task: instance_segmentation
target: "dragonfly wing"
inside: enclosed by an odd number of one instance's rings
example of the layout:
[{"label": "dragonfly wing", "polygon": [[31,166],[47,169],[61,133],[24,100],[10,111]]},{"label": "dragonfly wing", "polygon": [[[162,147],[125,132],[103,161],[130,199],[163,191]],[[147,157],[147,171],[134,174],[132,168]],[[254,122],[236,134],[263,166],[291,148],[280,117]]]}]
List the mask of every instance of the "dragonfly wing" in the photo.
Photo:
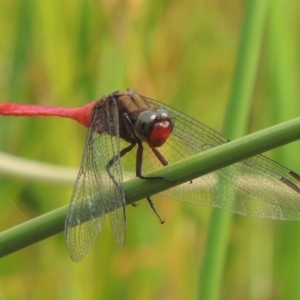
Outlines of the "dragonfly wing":
[{"label": "dragonfly wing", "polygon": [[[125,200],[119,154],[120,148],[118,129],[118,123],[114,123],[118,118],[118,111],[115,102],[106,101],[106,103],[94,111],[91,125],[88,131],[87,138],[79,174],[76,181],[67,216],[65,228],[67,243],[71,258],[75,261],[80,261],[87,253],[93,245],[95,240],[102,228],[105,214],[109,212],[112,222],[113,230],[117,240],[120,245],[124,245],[126,224],[125,223]],[[107,168],[108,162],[114,157],[114,163],[108,172]],[[103,132],[102,128],[104,125],[106,132],[108,127],[111,134],[107,133],[98,134],[98,132]],[[122,214],[114,212],[114,210],[124,212]]]},{"label": "dragonfly wing", "polygon": [[119,121],[119,117],[123,117],[118,115],[118,108],[116,100],[112,94],[111,96],[109,105],[105,106],[105,113],[108,121],[106,121],[108,134],[104,135],[106,150],[105,149],[107,161],[112,161],[110,166],[105,174],[109,189],[109,196],[104,198],[105,206],[110,218],[111,226],[117,242],[120,247],[124,246],[126,238],[126,213],[125,209],[126,205],[125,195],[123,183],[123,178],[120,157]]},{"label": "dragonfly wing", "polygon": [[[122,170],[120,160],[120,142],[118,138],[109,134],[101,134],[101,144],[98,149],[101,149],[101,155],[107,158],[103,160],[101,169],[102,173],[97,175],[101,177],[101,182],[105,183],[100,192],[102,205],[103,205],[110,218],[111,226],[117,242],[120,247],[124,247],[126,236],[126,213],[125,209],[126,205],[123,181]],[[113,162],[109,168],[106,166],[111,159]],[[113,121],[113,115],[111,115],[112,119]],[[111,122],[112,125],[115,122]]]},{"label": "dragonfly wing", "polygon": [[[162,194],[187,203],[199,205],[215,207],[246,215],[266,218],[292,220],[300,219],[300,176],[262,155],[258,155],[196,179],[189,183],[184,184],[166,191]],[[163,108],[169,111],[173,118],[175,124],[174,129],[166,144],[158,149],[169,162],[172,163],[228,142],[222,135],[201,123],[166,105],[157,101],[143,97],[151,109]],[[157,167],[161,167],[158,162]]]},{"label": "dragonfly wing", "polygon": [[[300,179],[298,175],[277,163],[261,155],[258,155],[218,171],[219,175],[227,181],[232,183],[232,190],[235,197],[227,197],[227,203],[221,204],[220,208],[223,208],[240,214],[266,218],[285,220],[295,220],[300,219]],[[226,199],[226,192],[230,189],[225,182],[224,188],[219,189],[220,192],[215,199]],[[214,206],[217,207],[222,202],[218,201]],[[222,179],[220,184],[223,185]]]},{"label": "dragonfly wing", "polygon": [[[74,188],[66,219],[65,228],[66,238],[69,252],[73,261],[80,261],[87,253],[93,245],[98,234],[101,231],[105,214],[105,209],[101,187],[105,186],[105,183],[98,172],[97,172],[94,165],[99,166],[99,161],[97,160],[93,146],[92,146],[96,136],[91,129],[89,129],[83,157],[80,169]],[[100,167],[99,172],[101,172]]]}]

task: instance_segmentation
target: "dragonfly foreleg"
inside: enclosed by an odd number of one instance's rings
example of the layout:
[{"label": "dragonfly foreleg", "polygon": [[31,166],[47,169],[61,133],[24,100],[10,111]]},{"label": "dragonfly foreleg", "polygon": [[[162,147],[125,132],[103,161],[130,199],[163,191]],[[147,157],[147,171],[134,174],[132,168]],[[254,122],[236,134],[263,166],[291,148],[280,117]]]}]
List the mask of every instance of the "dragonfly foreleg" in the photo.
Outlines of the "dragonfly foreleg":
[{"label": "dragonfly foreleg", "polygon": [[142,175],[142,169],[143,151],[143,147],[142,142],[137,142],[138,146],[136,158],[136,176],[142,179],[166,179],[162,176],[146,176]]},{"label": "dragonfly foreleg", "polygon": [[151,149],[155,155],[162,164],[163,166],[167,166],[169,164],[168,162],[160,152],[155,148],[151,147]]}]

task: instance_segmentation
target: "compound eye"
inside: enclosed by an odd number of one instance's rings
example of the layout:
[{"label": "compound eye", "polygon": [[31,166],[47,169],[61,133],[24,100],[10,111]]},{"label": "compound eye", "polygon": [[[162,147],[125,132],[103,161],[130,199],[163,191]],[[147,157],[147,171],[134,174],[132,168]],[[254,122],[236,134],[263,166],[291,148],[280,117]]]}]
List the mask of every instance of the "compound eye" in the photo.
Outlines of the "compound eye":
[{"label": "compound eye", "polygon": [[152,111],[148,110],[141,112],[137,119],[135,123],[134,130],[136,135],[141,141],[145,141],[152,147],[159,147],[163,145],[166,141],[170,135],[173,129],[174,125],[173,120],[168,111],[161,109],[157,109],[156,111]]},{"label": "compound eye", "polygon": [[142,141],[144,141],[148,139],[151,133],[154,122],[157,117],[157,113],[149,110],[147,110],[140,113],[135,123],[134,128],[135,133],[138,138]]},{"label": "compound eye", "polygon": [[172,120],[172,118],[170,114],[167,110],[163,109],[157,109],[156,112],[158,116],[161,120]]}]

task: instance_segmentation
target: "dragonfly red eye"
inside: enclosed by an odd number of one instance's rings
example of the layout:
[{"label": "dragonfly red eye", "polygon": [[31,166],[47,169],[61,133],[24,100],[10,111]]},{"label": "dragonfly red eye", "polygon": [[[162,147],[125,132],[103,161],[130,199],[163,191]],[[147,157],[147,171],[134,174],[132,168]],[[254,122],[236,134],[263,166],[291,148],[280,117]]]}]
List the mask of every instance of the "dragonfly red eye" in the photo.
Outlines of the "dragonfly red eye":
[{"label": "dragonfly red eye", "polygon": [[141,112],[136,121],[134,129],[136,135],[141,141],[145,141],[149,143],[153,147],[158,147],[164,144],[169,136],[173,129],[173,123],[172,119],[170,115],[167,110],[161,109],[157,109],[156,111],[152,111],[148,110]]},{"label": "dragonfly red eye", "polygon": [[161,122],[158,122],[153,125],[149,140],[148,141],[148,142],[151,146],[156,147],[162,146],[166,141],[171,133],[173,129],[173,124],[169,121],[165,121]]}]

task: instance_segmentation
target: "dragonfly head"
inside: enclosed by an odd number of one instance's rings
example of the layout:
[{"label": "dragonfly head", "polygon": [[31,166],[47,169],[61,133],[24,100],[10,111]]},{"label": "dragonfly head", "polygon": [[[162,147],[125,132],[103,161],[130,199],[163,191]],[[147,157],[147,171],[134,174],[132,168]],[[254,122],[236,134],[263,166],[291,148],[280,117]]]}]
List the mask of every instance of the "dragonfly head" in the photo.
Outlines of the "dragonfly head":
[{"label": "dragonfly head", "polygon": [[146,110],[141,112],[138,117],[135,123],[134,128],[135,134],[141,141],[145,141],[152,147],[159,147],[163,145],[166,141],[173,130],[174,124],[173,120],[169,112],[163,109],[157,109],[156,111]]}]

